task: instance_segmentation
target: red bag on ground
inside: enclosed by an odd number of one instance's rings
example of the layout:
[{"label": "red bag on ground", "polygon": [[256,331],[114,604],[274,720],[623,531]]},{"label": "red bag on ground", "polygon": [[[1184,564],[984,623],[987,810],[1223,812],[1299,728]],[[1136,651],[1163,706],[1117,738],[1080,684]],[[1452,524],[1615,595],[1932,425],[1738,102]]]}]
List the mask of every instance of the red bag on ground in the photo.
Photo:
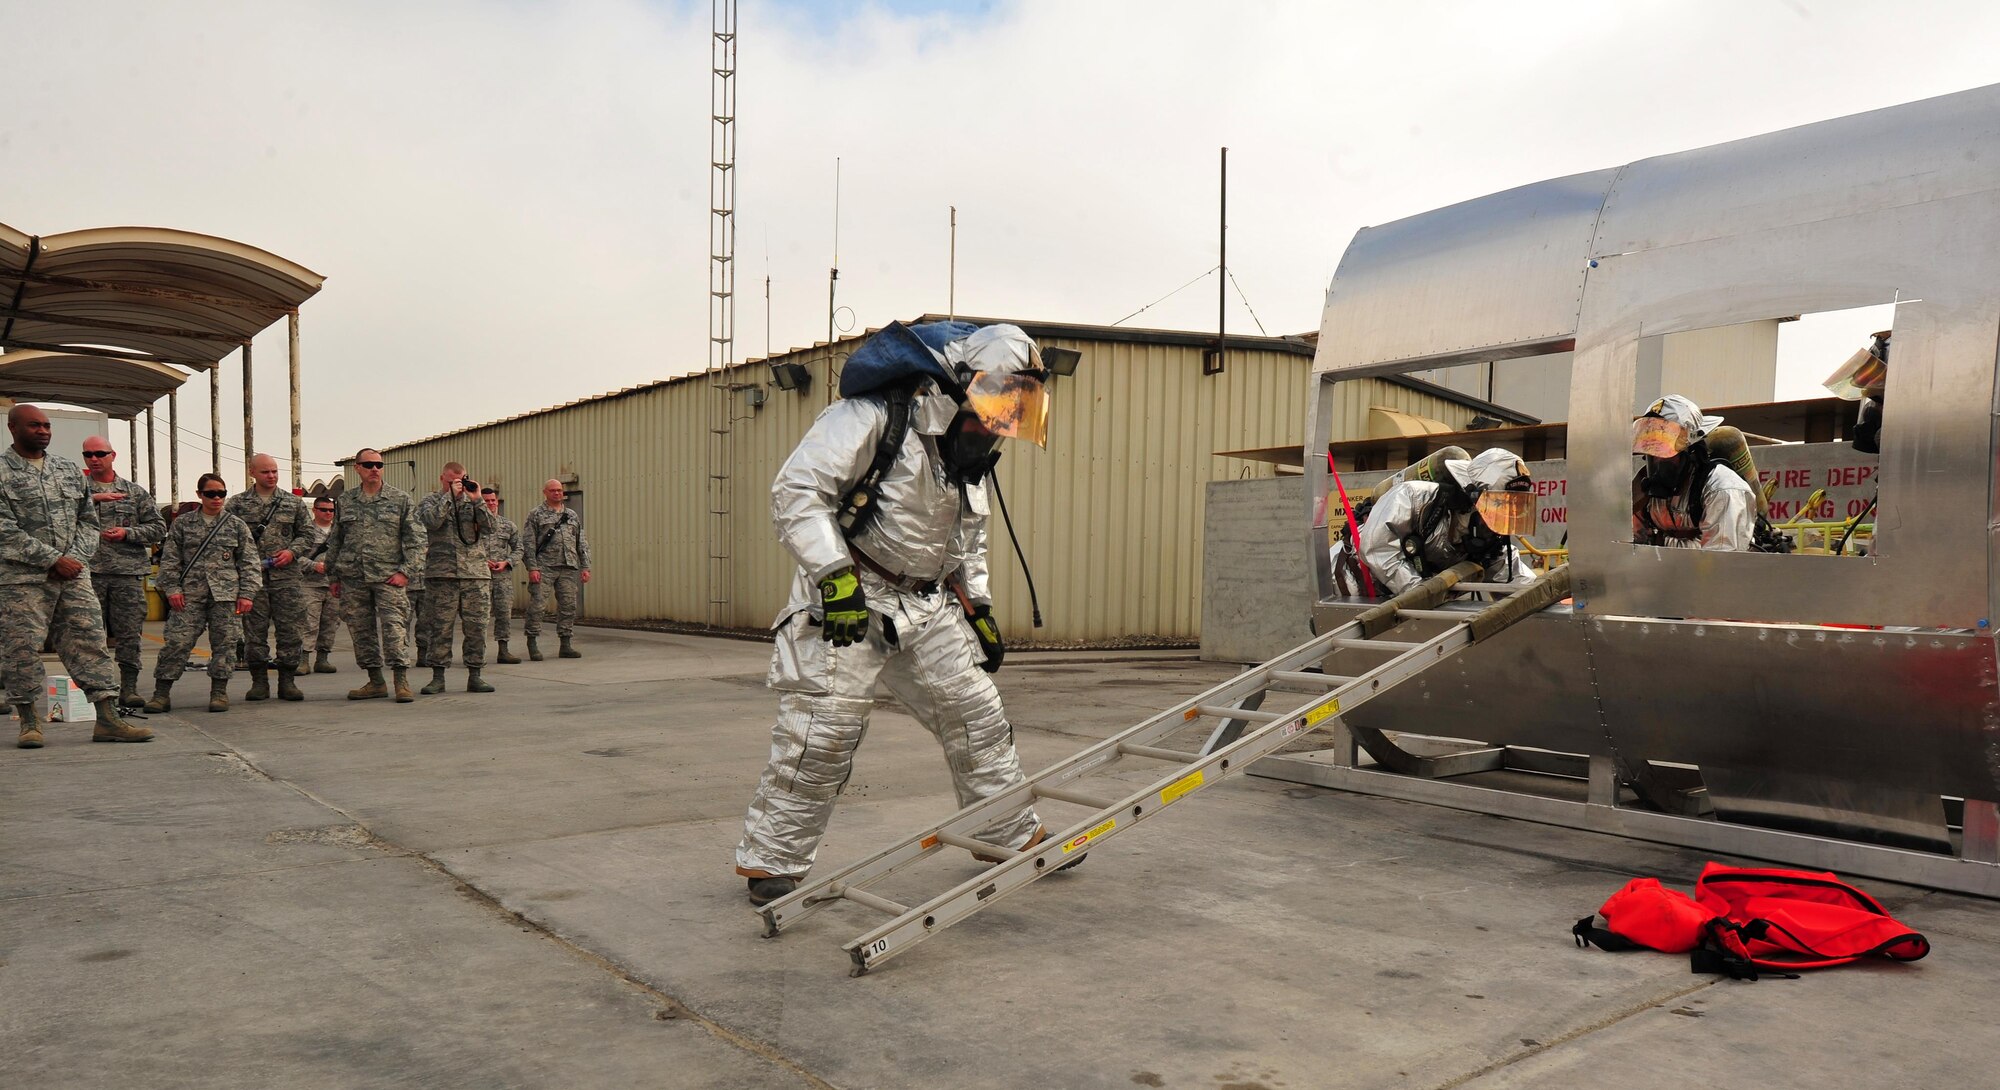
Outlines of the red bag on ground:
[{"label": "red bag on ground", "polygon": [[1878,955],[1901,961],[1921,960],[1931,949],[1926,938],[1893,918],[1875,899],[1830,873],[1768,868],[1739,868],[1711,862],[1704,867],[1693,898],[1661,886],[1656,878],[1632,879],[1599,908],[1607,927],[1595,928],[1591,916],[1579,921],[1572,930],[1579,947],[1594,944],[1608,950],[1652,949],[1667,952],[1690,952],[1691,971],[1721,973],[1740,979],[1757,980],[1759,969],[1770,971],[1831,967]]},{"label": "red bag on ground", "polygon": [[1726,919],[1752,965],[1772,969],[1821,968],[1850,963],[1866,956],[1881,955],[1900,961],[1916,961],[1930,953],[1927,938],[1893,918],[1874,898],[1828,872],[1732,867],[1709,862],[1697,882],[1696,898],[1704,908]]},{"label": "red bag on ground", "polygon": [[1592,942],[1606,949],[1644,948],[1662,952],[1680,953],[1692,950],[1703,941],[1707,926],[1718,913],[1685,894],[1663,887],[1657,878],[1634,878],[1604,902],[1597,912],[1607,921],[1604,929],[1593,928],[1587,917],[1572,930],[1581,946]]}]

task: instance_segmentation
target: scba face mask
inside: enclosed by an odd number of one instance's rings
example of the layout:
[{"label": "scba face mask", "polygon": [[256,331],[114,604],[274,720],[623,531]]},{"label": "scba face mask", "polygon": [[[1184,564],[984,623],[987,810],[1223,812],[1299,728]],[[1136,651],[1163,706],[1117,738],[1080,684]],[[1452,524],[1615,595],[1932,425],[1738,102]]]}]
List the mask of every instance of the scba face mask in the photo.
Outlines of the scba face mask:
[{"label": "scba face mask", "polygon": [[1658,499],[1670,497],[1679,491],[1686,469],[1686,460],[1678,455],[1670,458],[1646,456],[1644,469],[1643,488],[1648,497]]},{"label": "scba face mask", "polygon": [[940,441],[940,452],[950,474],[957,479],[976,484],[990,471],[999,458],[999,446],[1002,436],[989,429],[976,413],[962,410],[951,422]]}]

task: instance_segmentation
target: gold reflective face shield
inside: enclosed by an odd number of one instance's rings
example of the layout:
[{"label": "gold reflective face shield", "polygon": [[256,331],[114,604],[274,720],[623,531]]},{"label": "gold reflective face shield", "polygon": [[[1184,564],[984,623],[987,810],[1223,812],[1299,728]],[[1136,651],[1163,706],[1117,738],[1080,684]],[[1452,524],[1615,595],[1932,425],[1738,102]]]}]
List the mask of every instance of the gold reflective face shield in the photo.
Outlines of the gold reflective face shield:
[{"label": "gold reflective face shield", "polygon": [[1025,440],[1045,449],[1050,409],[1050,394],[1042,378],[1026,373],[1000,374],[980,372],[974,374],[966,389],[967,405],[987,429],[996,435]]},{"label": "gold reflective face shield", "polygon": [[1537,513],[1537,494],[1531,491],[1506,491],[1489,489],[1481,493],[1475,501],[1475,511],[1490,530],[1500,536],[1526,536],[1534,530]]},{"label": "gold reflective face shield", "polygon": [[1632,453],[1661,458],[1672,458],[1686,450],[1689,445],[1687,431],[1680,425],[1662,417],[1640,417],[1634,424]]}]

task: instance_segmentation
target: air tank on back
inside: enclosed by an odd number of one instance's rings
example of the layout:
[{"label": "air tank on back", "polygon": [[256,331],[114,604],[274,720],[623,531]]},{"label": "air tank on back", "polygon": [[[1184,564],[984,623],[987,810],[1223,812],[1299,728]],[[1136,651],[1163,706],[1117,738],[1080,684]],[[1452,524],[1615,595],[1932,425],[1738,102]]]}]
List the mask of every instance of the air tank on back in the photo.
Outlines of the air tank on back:
[{"label": "air tank on back", "polygon": [[1712,458],[1736,472],[1750,487],[1756,498],[1756,514],[1766,514],[1766,500],[1746,437],[1738,428],[1726,424],[1717,427],[1705,437]]}]

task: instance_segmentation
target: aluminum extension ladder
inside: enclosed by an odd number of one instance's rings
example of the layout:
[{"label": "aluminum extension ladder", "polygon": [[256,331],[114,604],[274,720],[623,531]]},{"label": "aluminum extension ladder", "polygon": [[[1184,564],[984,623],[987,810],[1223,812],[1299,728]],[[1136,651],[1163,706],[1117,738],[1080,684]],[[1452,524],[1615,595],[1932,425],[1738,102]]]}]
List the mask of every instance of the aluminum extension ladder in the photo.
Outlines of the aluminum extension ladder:
[{"label": "aluminum extension ladder", "polygon": [[[760,909],[767,937],[775,937],[825,907],[844,900],[890,918],[845,945],[857,977],[1103,844],[1153,814],[1245,768],[1308,731],[1333,724],[1335,717],[1568,594],[1569,572],[1566,564],[1527,584],[1474,582],[1480,567],[1467,563],[1440,574],[1271,660],[1038,773],[1017,787],[989,797],[879,853],[805,885]],[[1003,862],[913,907],[870,892],[867,887],[943,848],[959,848]],[[973,839],[974,834],[1032,802],[1061,802],[1091,813],[1023,852]],[[1172,769],[1142,790],[1111,798],[1079,783],[1084,777],[1128,756],[1160,762]],[[1162,748],[1153,744],[1206,716],[1222,721],[1199,754]],[[1385,653],[1386,660],[1350,676],[1309,671],[1337,649]],[[1390,640],[1381,635],[1405,621],[1445,621],[1444,630],[1420,639]],[[1507,597],[1478,611],[1435,609],[1456,596],[1482,593]],[[1282,692],[1304,698],[1281,711],[1263,710],[1263,700]]]}]

